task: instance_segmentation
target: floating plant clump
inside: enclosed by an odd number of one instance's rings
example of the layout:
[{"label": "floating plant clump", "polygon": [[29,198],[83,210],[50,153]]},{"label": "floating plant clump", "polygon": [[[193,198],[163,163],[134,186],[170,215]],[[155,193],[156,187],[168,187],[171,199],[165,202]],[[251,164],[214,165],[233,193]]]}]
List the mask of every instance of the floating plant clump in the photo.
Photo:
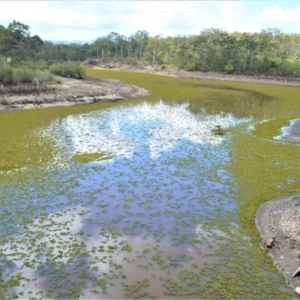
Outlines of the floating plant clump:
[{"label": "floating plant clump", "polygon": [[[286,107],[279,98],[265,97],[263,86],[248,86],[227,82],[224,89],[212,81],[198,86],[196,81],[130,73],[98,71],[106,76],[113,74],[151,89],[154,95],[146,99],[94,106],[73,108],[49,109],[50,118],[43,110],[37,110],[35,120],[39,126],[35,127],[29,122],[35,116],[33,111],[20,114],[30,130],[27,135],[15,132],[24,150],[23,157],[8,155],[5,164],[1,159],[0,198],[0,225],[2,234],[0,238],[1,270],[0,294],[2,298],[116,299],[121,298],[136,299],[187,298],[214,299],[243,298],[246,294],[253,298],[291,298],[292,294],[267,256],[260,250],[253,220],[257,206],[270,197],[277,197],[289,190],[296,191],[297,187],[293,178],[298,178],[300,166],[295,157],[299,157],[299,147],[274,141],[266,134],[254,134],[247,129],[264,119],[279,119],[287,115],[300,113],[294,100],[285,99]],[[11,134],[12,143],[4,137],[6,150],[0,149],[2,155],[18,143]],[[225,93],[219,107],[212,102],[217,91]],[[240,101],[229,111],[232,103],[232,97],[245,96],[246,102]],[[217,135],[211,130],[219,126],[231,134]],[[260,133],[270,128],[261,124]],[[249,88],[259,92],[246,95]],[[274,87],[274,93],[279,97],[281,92]],[[36,147],[36,157],[32,145]],[[16,166],[21,169],[9,169]]]},{"label": "floating plant clump", "polygon": [[113,158],[113,156],[108,155],[104,153],[81,153],[79,154],[75,154],[72,158],[73,161],[80,163],[86,163],[96,161],[104,161],[109,160]]}]

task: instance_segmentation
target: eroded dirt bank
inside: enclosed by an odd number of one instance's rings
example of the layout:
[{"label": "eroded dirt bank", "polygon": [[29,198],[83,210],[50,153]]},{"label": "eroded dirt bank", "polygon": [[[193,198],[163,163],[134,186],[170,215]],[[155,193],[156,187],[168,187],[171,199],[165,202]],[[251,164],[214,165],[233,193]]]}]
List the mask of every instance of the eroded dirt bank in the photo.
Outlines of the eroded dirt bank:
[{"label": "eroded dirt bank", "polygon": [[85,80],[68,79],[60,77],[62,84],[46,87],[47,88],[38,87],[31,93],[27,93],[23,91],[11,93],[6,87],[0,87],[0,111],[5,111],[21,109],[28,109],[36,107],[68,106],[78,104],[85,104],[101,102],[109,102],[131,98],[145,96],[150,94],[150,91],[140,87],[125,84],[118,80],[103,80],[90,77]]}]

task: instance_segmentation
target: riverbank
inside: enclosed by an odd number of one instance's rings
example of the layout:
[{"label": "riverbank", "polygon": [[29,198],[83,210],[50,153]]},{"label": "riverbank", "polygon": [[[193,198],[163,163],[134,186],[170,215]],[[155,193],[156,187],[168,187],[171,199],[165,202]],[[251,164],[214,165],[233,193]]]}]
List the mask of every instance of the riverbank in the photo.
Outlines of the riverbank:
[{"label": "riverbank", "polygon": [[[224,74],[213,72],[205,72],[193,71],[191,72],[183,70],[162,70],[152,67],[142,67],[144,68],[133,67],[126,65],[121,66],[115,65],[113,67],[109,67],[109,69],[114,70],[120,70],[134,72],[148,73],[153,74],[172,77],[185,78],[197,79],[206,80],[231,81],[240,82],[245,82],[271,85],[292,86],[300,86],[300,78],[290,78],[275,76],[268,76],[260,75],[254,76],[244,75],[228,74]],[[98,69],[107,69],[107,67],[91,66],[87,67]]]},{"label": "riverbank", "polygon": [[274,263],[290,285],[295,289],[300,286],[300,274],[296,273],[298,268],[300,267],[300,235],[299,231],[300,199],[300,193],[265,202],[260,206],[257,212],[255,221],[258,229],[263,239],[262,243],[262,247],[269,249],[269,252],[273,258]]},{"label": "riverbank", "polygon": [[89,77],[84,80],[65,78],[57,76],[61,80],[61,84],[46,86],[42,86],[34,88],[31,93],[26,92],[26,86],[22,90],[11,93],[8,88],[0,87],[0,111],[7,111],[23,109],[28,109],[40,107],[44,107],[67,106],[79,104],[86,104],[102,102],[110,102],[149,95],[151,92],[141,87],[125,84],[121,81],[117,80],[106,80]]},{"label": "riverbank", "polygon": [[[150,95],[151,92],[141,87],[125,84],[117,80],[107,80],[90,77],[84,80],[78,80],[57,76],[63,83],[59,85],[54,85],[44,88],[37,88],[34,92],[30,93],[22,91],[14,93],[5,93],[5,88],[0,87],[0,111],[6,111],[22,109],[29,109],[39,107],[69,106],[79,104],[85,104],[101,102],[109,102]],[[254,76],[215,73],[211,72],[190,72],[182,70],[161,70],[151,67],[139,68],[127,66],[116,66],[109,69],[154,74],[164,76],[205,80],[244,82],[273,85],[290,86],[296,86],[300,87],[300,78],[284,78],[276,77]],[[91,66],[96,69],[108,69],[103,67]]]}]

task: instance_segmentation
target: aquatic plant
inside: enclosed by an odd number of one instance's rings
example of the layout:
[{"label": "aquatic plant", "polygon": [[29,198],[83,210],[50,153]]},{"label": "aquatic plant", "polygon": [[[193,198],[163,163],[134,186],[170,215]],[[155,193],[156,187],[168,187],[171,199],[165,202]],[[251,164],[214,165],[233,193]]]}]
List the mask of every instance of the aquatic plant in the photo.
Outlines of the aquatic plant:
[{"label": "aquatic plant", "polygon": [[[17,297],[64,298],[127,297],[131,298],[194,297],[212,299],[244,297],[289,298],[293,295],[265,253],[259,250],[259,237],[253,221],[257,207],[267,199],[298,190],[297,181],[299,174],[299,146],[272,139],[284,121],[299,116],[298,89],[282,87],[268,88],[262,85],[168,78],[145,74],[90,70],[92,74],[123,79],[129,83],[139,84],[154,91],[148,98],[130,100],[119,103],[1,113],[0,182],[0,225],[4,233],[0,237],[1,273],[0,293],[3,298],[13,295]],[[210,130],[219,124],[230,131],[229,135],[215,136]],[[50,283],[45,289],[42,281]]]}]

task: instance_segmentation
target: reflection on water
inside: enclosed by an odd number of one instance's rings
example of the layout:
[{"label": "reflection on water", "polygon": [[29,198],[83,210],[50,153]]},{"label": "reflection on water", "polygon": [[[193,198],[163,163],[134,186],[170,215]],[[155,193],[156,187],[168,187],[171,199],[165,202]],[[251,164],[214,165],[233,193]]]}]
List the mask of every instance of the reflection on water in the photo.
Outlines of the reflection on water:
[{"label": "reflection on water", "polygon": [[[8,221],[25,213],[29,216],[2,236],[1,252],[2,258],[2,277],[8,283],[1,291],[2,295],[10,294],[21,297],[73,298],[156,298],[196,297],[203,298],[225,298],[234,296],[257,295],[252,286],[258,286],[258,292],[277,279],[277,275],[267,273],[267,280],[263,281],[265,273],[258,268],[254,277],[248,269],[257,267],[256,257],[251,257],[251,251],[256,251],[237,224],[237,209],[235,201],[236,183],[225,167],[228,163],[232,137],[230,133],[223,136],[215,135],[211,130],[218,125],[228,130],[240,124],[250,122],[250,119],[241,119],[222,113],[208,116],[204,111],[193,115],[187,108],[187,104],[167,105],[162,102],[154,104],[143,102],[135,105],[119,106],[82,115],[72,116],[54,122],[38,134],[53,138],[60,149],[56,156],[54,166],[44,184],[33,189],[29,185],[6,190],[6,198],[13,193],[15,200],[7,205],[5,213]],[[110,159],[81,164],[71,159],[78,153],[106,153]],[[268,291],[268,296],[278,292],[279,288]]]},{"label": "reflection on water", "polygon": [[300,143],[300,129],[299,131],[300,125],[300,120],[298,119],[294,120],[291,120],[289,126],[285,126],[281,128],[281,130],[282,134],[278,136],[275,137],[275,139],[289,141]]},{"label": "reflection on water", "polygon": [[170,106],[166,105],[162,102],[152,105],[146,102],[136,105],[129,105],[120,109],[113,109],[94,112],[88,115],[74,116],[67,117],[64,122],[60,121],[54,122],[48,130],[48,134],[52,136],[56,134],[60,145],[68,149],[72,154],[77,153],[91,153],[102,152],[109,153],[115,156],[121,156],[130,159],[137,153],[149,151],[151,159],[155,159],[166,151],[175,148],[175,144],[183,140],[187,140],[200,144],[207,144],[215,146],[219,145],[223,139],[222,137],[215,135],[211,132],[217,125],[221,125],[225,129],[246,120],[234,118],[229,114],[208,115],[203,112],[194,116],[187,108],[189,104]]}]

